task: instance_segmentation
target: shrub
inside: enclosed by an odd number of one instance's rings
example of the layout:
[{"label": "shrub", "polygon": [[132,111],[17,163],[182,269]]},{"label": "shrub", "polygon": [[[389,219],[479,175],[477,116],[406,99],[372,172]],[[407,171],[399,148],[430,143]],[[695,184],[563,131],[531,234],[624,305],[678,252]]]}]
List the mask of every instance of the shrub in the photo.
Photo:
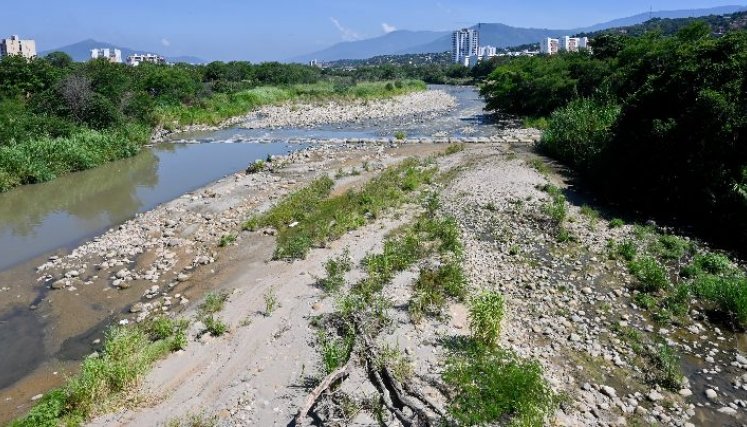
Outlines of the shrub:
[{"label": "shrub", "polygon": [[497,346],[499,340],[501,327],[504,311],[504,301],[502,295],[496,292],[486,291],[476,296],[471,300],[469,309],[470,327],[473,338],[480,344],[492,348]]},{"label": "shrub", "polygon": [[639,281],[641,288],[644,292],[656,292],[665,289],[669,284],[667,273],[664,267],[655,259],[649,256],[644,256],[634,260],[629,263],[629,268],[632,275]]},{"label": "shrub", "polygon": [[487,351],[470,349],[452,356],[447,361],[443,378],[447,385],[453,389],[453,397],[448,406],[449,413],[462,425],[491,425],[511,420],[508,425],[523,426],[543,426],[554,411],[556,404],[556,397],[542,374],[542,367],[535,361],[523,361],[511,352],[500,350],[491,350]]},{"label": "shrub", "polygon": [[716,310],[730,316],[743,328],[747,327],[747,277],[743,274],[736,274],[728,276],[721,276],[706,274],[696,277],[693,283],[693,290],[695,295],[712,304]]},{"label": "shrub", "polygon": [[320,279],[318,283],[321,288],[328,292],[333,292],[338,290],[345,284],[344,275],[347,272],[351,270],[352,266],[349,251],[345,250],[341,256],[336,258],[331,258],[325,262],[324,266],[327,276],[326,278]]},{"label": "shrub", "polygon": [[413,321],[417,323],[426,315],[439,315],[446,303],[447,298],[454,298],[461,301],[466,296],[467,288],[467,281],[461,266],[454,262],[450,262],[433,269],[422,269],[417,280],[413,285],[414,295],[409,305],[409,312]]},{"label": "shrub", "polygon": [[205,326],[206,331],[212,336],[217,337],[224,335],[228,331],[228,327],[223,321],[213,315],[203,316],[202,321]]},{"label": "shrub", "polygon": [[613,218],[609,223],[609,228],[614,229],[623,227],[625,224],[625,223],[622,219],[618,218]]},{"label": "shrub", "polygon": [[604,105],[590,99],[579,99],[556,111],[551,115],[548,126],[543,135],[540,144],[540,148],[550,155],[575,167],[585,170],[595,165],[600,155],[604,151],[612,136],[611,129],[617,118],[620,111],[619,107],[611,105]]}]

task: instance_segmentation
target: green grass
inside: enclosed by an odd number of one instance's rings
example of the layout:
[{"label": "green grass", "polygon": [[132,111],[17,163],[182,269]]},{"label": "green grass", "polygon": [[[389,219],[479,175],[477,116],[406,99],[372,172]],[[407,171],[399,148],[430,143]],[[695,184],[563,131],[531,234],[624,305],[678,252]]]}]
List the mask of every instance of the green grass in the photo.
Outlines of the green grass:
[{"label": "green grass", "polygon": [[702,274],[694,279],[692,285],[694,294],[712,305],[716,310],[733,318],[737,323],[740,328],[747,328],[747,276],[742,272],[724,275]]},{"label": "green grass", "polygon": [[421,269],[419,276],[413,286],[414,294],[409,304],[408,309],[411,318],[414,323],[418,323],[426,316],[439,316],[449,298],[461,301],[467,296],[467,280],[461,266],[458,262],[452,261],[433,269]]},{"label": "green grass", "polygon": [[692,247],[690,243],[679,237],[672,235],[661,235],[651,246],[651,252],[663,259],[668,260],[677,260],[685,256]]},{"label": "green grass", "polygon": [[335,370],[343,366],[349,360],[355,340],[355,335],[349,334],[343,337],[337,337],[331,336],[323,331],[319,331],[318,340],[320,352],[322,357],[323,371],[326,376]]},{"label": "green grass", "polygon": [[205,315],[201,319],[205,326],[205,331],[214,337],[218,337],[224,335],[228,330],[228,325],[224,323],[221,319],[213,315]]},{"label": "green grass", "polygon": [[588,218],[593,222],[597,221],[599,220],[601,216],[599,212],[599,211],[588,205],[583,205],[580,209],[580,213],[584,216]]},{"label": "green grass", "polygon": [[401,141],[405,140],[407,136],[405,132],[401,131],[396,131],[394,134],[395,139],[399,141]]},{"label": "green grass", "polygon": [[548,216],[552,224],[557,227],[563,223],[567,217],[568,211],[565,197],[560,189],[550,184],[548,184],[540,188],[550,196],[550,201],[543,205],[542,208],[543,213]]},{"label": "green grass", "polygon": [[552,170],[551,169],[543,160],[537,158],[533,158],[528,162],[529,166],[536,170],[538,172],[543,175],[549,175]]},{"label": "green grass", "polygon": [[669,280],[667,272],[663,265],[653,257],[649,256],[643,256],[635,259],[629,263],[629,269],[632,275],[638,280],[641,289],[645,292],[657,292],[666,289],[669,285]]},{"label": "green grass", "polygon": [[166,423],[165,427],[214,427],[218,426],[219,420],[217,416],[208,416],[204,414],[190,414],[185,417],[181,418],[176,418],[171,420]]},{"label": "green grass", "polygon": [[609,228],[612,229],[620,228],[624,226],[626,224],[625,223],[622,219],[618,218],[613,218],[609,223]]},{"label": "green grass", "polygon": [[619,243],[615,243],[611,241],[608,247],[609,249],[609,255],[611,259],[622,259],[629,262],[634,260],[638,253],[638,249],[635,243],[631,240],[626,239]]},{"label": "green grass", "polygon": [[5,191],[20,185],[38,183],[50,181],[63,174],[90,169],[108,162],[132,156],[138,153],[141,147],[148,139],[149,133],[146,127],[132,125],[117,131],[106,131],[82,130],[64,138],[41,138],[17,144],[0,146],[0,191]]},{"label": "green grass", "polygon": [[326,277],[319,280],[318,285],[327,292],[333,292],[337,291],[344,286],[345,283],[344,274],[352,269],[352,263],[349,251],[345,250],[343,254],[336,258],[331,258],[325,262],[324,266],[326,273]]},{"label": "green grass", "polygon": [[236,242],[238,236],[235,234],[226,234],[221,237],[221,238],[218,245],[220,247],[225,247],[230,245]]},{"label": "green grass", "polygon": [[[416,160],[410,159],[387,169],[367,183],[360,190],[351,190],[342,195],[327,198],[334,183],[328,178],[322,178],[293,194],[263,216],[251,220],[245,224],[245,228],[251,229],[261,226],[272,226],[278,229],[277,247],[274,255],[274,259],[304,259],[311,247],[324,247],[330,241],[338,239],[348,232],[354,230],[379,217],[386,209],[397,206],[406,200],[406,196],[425,183],[430,183],[435,173],[435,169],[427,167]],[[289,226],[297,222],[293,228]]]},{"label": "green grass", "polygon": [[451,155],[456,154],[463,151],[466,147],[466,145],[462,143],[457,143],[459,144],[450,144],[445,151],[446,156],[447,155]]},{"label": "green grass", "polygon": [[89,357],[83,363],[79,374],[69,379],[65,385],[49,392],[32,408],[26,416],[10,423],[11,427],[55,427],[59,425],[80,425],[94,413],[100,410],[118,407],[127,398],[127,394],[136,388],[145,373],[149,370],[153,363],[170,352],[183,347],[181,343],[184,339],[185,322],[160,318],[152,321],[145,326],[123,327],[114,327],[107,331],[103,348],[97,357]]},{"label": "green grass", "polygon": [[455,352],[448,358],[443,376],[444,382],[454,391],[448,407],[449,412],[460,425],[483,425],[540,426],[546,425],[556,406],[556,396],[543,376],[541,365],[535,361],[525,361],[509,351],[498,349],[487,349],[476,344]]},{"label": "green grass", "polygon": [[503,296],[499,293],[490,291],[486,291],[473,297],[470,302],[469,309],[470,330],[475,341],[481,345],[488,348],[494,348],[498,346],[504,310],[504,303]]},{"label": "green grass", "polygon": [[209,315],[221,312],[229,296],[227,292],[212,292],[207,294],[204,300],[200,305],[198,309],[200,315]]},{"label": "green grass", "polygon": [[183,105],[164,106],[156,109],[155,115],[159,123],[167,129],[177,128],[181,126],[199,124],[217,125],[232,117],[239,116],[259,107],[290,102],[312,102],[320,100],[332,100],[341,101],[361,99],[377,99],[390,97],[416,91],[426,90],[425,83],[414,80],[405,80],[399,85],[388,85],[389,82],[363,82],[340,89],[331,82],[275,87],[265,86],[242,91],[230,94],[216,93],[189,106]]},{"label": "green grass", "polygon": [[271,287],[263,296],[265,304],[265,309],[264,313],[266,317],[271,316],[274,311],[279,307],[279,301],[275,289]]}]

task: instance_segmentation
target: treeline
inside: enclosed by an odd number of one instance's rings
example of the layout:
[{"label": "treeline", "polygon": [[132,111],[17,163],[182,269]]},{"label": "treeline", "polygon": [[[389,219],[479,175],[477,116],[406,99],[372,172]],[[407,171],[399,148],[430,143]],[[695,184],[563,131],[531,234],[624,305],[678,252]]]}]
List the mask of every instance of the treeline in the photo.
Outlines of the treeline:
[{"label": "treeline", "polygon": [[638,37],[606,34],[593,39],[593,54],[584,53],[531,58],[520,58],[498,67],[489,77],[482,91],[491,109],[524,116],[549,116],[545,133],[540,145],[543,150],[573,167],[606,197],[613,201],[631,203],[645,211],[688,221],[744,250],[747,246],[747,64],[747,31],[734,31],[716,38],[706,23],[693,23],[672,36],[651,33]]},{"label": "treeline", "polygon": [[[112,160],[134,155],[149,138],[153,127],[160,126],[168,128],[197,123],[215,124],[261,105],[298,98],[339,97],[378,97],[394,95],[424,88],[422,82],[398,81],[399,74],[370,72],[360,75],[349,75],[296,64],[232,62],[226,63],[217,62],[202,66],[179,64],[173,66],[144,64],[134,68],[101,60],[75,64],[65,53],[53,53],[46,57],[28,61],[15,55],[0,59],[0,192],[18,185],[47,181],[63,173],[90,168]],[[366,83],[362,80],[384,80],[390,78],[391,82]]]}]

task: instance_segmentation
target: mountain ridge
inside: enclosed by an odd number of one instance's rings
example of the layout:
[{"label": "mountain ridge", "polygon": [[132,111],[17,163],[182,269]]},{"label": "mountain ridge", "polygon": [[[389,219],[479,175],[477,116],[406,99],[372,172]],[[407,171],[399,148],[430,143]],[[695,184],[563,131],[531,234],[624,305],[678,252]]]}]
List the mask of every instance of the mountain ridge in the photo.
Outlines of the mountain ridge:
[{"label": "mountain ridge", "polygon": [[[491,45],[502,48],[539,42],[544,37],[554,37],[584,33],[625,26],[640,24],[652,18],[679,18],[729,14],[747,10],[747,6],[734,5],[705,8],[646,12],[585,27],[569,29],[523,28],[500,23],[479,23],[471,27],[480,29],[481,45]],[[377,37],[355,41],[341,42],[320,51],[291,58],[289,62],[307,62],[314,59],[324,61],[366,59],[372,57],[386,55],[418,54],[444,52],[451,49],[451,31],[408,31],[400,30]],[[432,33],[433,39],[419,44],[401,40],[403,47],[398,50],[389,49],[385,43],[378,43],[396,33],[423,33]]]}]

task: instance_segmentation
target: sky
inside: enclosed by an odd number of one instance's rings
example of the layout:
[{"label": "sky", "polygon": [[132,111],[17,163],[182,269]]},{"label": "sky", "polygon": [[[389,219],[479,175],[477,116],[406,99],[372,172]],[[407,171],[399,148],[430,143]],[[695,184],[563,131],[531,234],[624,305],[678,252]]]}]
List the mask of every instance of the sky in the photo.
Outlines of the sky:
[{"label": "sky", "polygon": [[652,10],[668,10],[712,7],[747,3],[741,0],[575,0],[568,2],[553,0],[271,0],[267,1],[245,0],[6,0],[0,16],[0,36],[15,34],[36,40],[38,52],[71,44],[89,38],[139,50],[152,51],[168,56],[192,55],[209,60],[229,60],[238,59],[255,61],[282,60],[323,49],[336,43],[380,36],[395,30],[449,30],[482,22],[498,22],[514,26],[563,29],[583,27]]}]

